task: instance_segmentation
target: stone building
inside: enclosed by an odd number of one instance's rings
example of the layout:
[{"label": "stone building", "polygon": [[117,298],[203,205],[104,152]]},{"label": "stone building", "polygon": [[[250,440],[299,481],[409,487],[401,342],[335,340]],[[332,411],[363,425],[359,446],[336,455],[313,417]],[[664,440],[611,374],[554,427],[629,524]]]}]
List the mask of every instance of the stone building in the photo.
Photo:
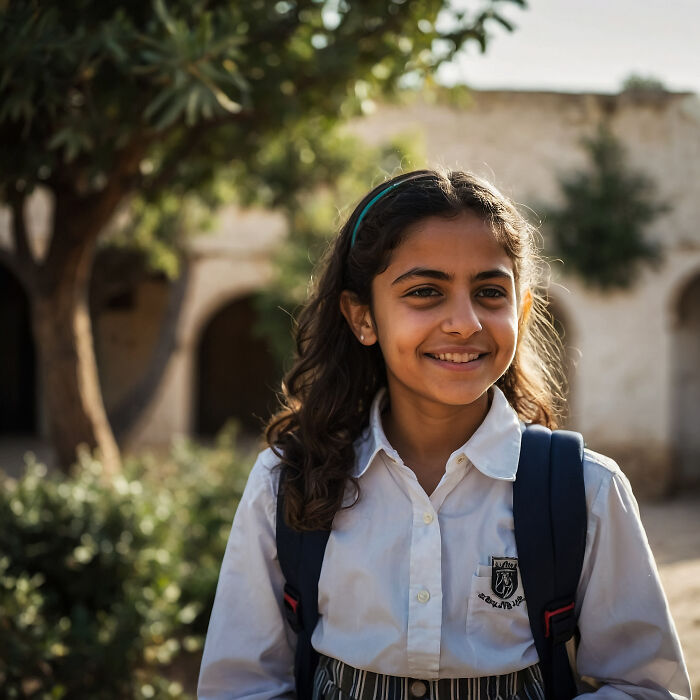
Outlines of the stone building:
[{"label": "stone building", "polygon": [[[654,222],[649,234],[661,242],[665,253],[662,266],[645,271],[631,292],[592,292],[554,265],[551,294],[555,315],[563,328],[571,366],[570,424],[585,434],[589,446],[616,458],[642,491],[659,494],[675,483],[700,480],[700,201],[700,99],[695,95],[674,93],[609,95],[489,91],[474,93],[468,105],[453,106],[435,103],[385,106],[350,127],[365,141],[376,144],[398,134],[409,134],[423,145],[428,164],[471,170],[487,178],[521,204],[556,203],[558,175],[586,165],[580,143],[604,122],[627,149],[630,165],[656,180],[660,197],[671,205],[669,212]],[[271,251],[284,232],[284,222],[274,213],[222,210],[216,232],[199,237],[191,246],[192,272],[178,325],[175,345],[154,392],[128,437],[130,447],[166,443],[176,434],[211,434],[231,415],[253,431],[272,404],[270,387],[275,381],[268,350],[252,331],[256,318],[250,295],[269,279]],[[155,278],[109,303],[96,321],[95,339],[107,411],[115,409],[147,369],[168,299],[168,284]],[[32,366],[31,343],[21,290],[6,270],[0,270],[0,320],[5,331],[2,349],[0,431],[42,433],[42,402]],[[42,213],[50,205],[39,196],[33,206],[33,228],[40,239]]]}]

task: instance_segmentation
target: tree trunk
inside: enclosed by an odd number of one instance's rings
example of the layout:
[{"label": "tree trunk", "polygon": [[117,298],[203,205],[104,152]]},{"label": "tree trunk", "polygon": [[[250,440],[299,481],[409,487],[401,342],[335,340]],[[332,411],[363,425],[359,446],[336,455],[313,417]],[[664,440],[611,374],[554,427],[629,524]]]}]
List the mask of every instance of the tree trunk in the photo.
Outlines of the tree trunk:
[{"label": "tree trunk", "polygon": [[76,246],[62,260],[61,270],[51,276],[52,282],[38,285],[31,290],[32,318],[40,371],[42,391],[44,397],[51,439],[56,449],[60,468],[67,472],[76,459],[76,448],[84,444],[91,450],[98,449],[106,475],[116,474],[120,468],[119,451],[106,416],[99,383],[88,303],[88,285],[95,245],[94,240]]}]

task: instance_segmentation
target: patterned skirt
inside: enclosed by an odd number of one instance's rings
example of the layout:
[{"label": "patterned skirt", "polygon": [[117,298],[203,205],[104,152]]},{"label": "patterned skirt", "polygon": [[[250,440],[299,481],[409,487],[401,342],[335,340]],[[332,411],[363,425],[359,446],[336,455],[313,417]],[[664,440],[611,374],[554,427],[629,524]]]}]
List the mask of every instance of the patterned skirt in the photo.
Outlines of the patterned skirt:
[{"label": "patterned skirt", "polygon": [[357,669],[331,658],[322,655],[314,677],[313,700],[523,700],[544,700],[544,685],[540,669],[538,664],[510,674],[472,678],[424,680],[384,675]]}]

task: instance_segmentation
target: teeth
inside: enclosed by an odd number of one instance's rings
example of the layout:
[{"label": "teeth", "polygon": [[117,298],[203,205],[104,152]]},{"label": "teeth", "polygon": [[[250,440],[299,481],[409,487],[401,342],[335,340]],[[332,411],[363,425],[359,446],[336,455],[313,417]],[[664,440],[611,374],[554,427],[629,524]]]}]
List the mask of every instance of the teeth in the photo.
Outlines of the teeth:
[{"label": "teeth", "polygon": [[457,363],[465,363],[470,361],[475,360],[479,357],[479,353],[441,353],[436,356],[441,360]]}]

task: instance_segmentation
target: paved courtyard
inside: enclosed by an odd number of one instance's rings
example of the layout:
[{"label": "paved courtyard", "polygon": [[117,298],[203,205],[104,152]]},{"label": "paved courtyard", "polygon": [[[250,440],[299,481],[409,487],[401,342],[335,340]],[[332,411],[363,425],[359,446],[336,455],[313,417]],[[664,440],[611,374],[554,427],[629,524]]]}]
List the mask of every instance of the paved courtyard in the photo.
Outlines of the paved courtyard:
[{"label": "paved courtyard", "polygon": [[694,697],[700,696],[700,492],[670,501],[659,503],[643,503],[640,507],[642,517],[652,549],[655,555],[661,576],[680,637],[690,674]]}]

